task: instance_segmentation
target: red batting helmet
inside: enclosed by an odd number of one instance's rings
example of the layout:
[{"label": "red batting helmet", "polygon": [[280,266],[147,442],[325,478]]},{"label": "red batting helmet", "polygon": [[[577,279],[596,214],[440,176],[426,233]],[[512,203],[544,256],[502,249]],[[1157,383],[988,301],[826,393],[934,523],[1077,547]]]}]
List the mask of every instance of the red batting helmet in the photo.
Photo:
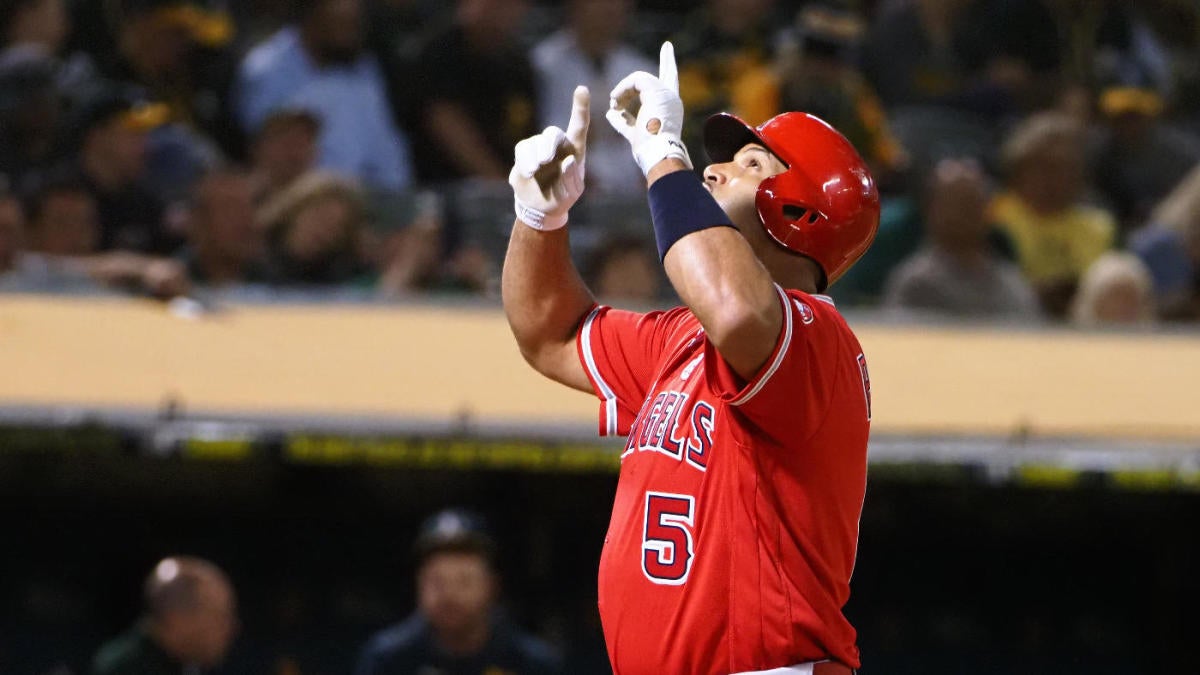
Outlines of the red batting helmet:
[{"label": "red batting helmet", "polygon": [[877,231],[880,208],[878,191],[865,163],[848,140],[823,120],[802,112],[788,112],[775,116],[756,129],[730,113],[722,113],[709,117],[704,128],[704,147],[713,163],[729,162],[743,146],[749,143],[760,143],[789,167],[785,172],[766,179],[759,185],[756,196],[757,210],[767,232],[780,246],[814,260],[825,274],[825,287],[837,280],[870,246]]}]

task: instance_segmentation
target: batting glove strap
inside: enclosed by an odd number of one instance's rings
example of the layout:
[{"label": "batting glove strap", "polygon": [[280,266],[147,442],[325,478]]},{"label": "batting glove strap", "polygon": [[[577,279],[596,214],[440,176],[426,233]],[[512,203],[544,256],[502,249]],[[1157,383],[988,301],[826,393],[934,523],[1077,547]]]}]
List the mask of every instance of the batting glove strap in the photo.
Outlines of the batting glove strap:
[{"label": "batting glove strap", "polygon": [[645,175],[659,162],[668,158],[674,158],[680,160],[690,168],[694,167],[686,147],[678,136],[660,133],[648,137],[633,149],[634,159]]},{"label": "batting glove strap", "polygon": [[564,227],[568,221],[568,214],[547,214],[540,210],[524,204],[520,199],[516,199],[514,203],[516,218],[533,229],[541,231],[551,231]]}]

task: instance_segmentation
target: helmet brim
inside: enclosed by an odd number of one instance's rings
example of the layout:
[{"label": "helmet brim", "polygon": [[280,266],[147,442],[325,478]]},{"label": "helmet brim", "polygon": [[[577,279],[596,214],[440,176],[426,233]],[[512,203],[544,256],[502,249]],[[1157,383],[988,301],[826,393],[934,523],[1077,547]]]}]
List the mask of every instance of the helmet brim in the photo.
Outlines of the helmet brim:
[{"label": "helmet brim", "polygon": [[706,119],[703,129],[703,139],[705,151],[711,163],[723,163],[731,161],[740,149],[750,143],[757,143],[775,153],[755,128],[736,116],[728,113],[717,113]]}]

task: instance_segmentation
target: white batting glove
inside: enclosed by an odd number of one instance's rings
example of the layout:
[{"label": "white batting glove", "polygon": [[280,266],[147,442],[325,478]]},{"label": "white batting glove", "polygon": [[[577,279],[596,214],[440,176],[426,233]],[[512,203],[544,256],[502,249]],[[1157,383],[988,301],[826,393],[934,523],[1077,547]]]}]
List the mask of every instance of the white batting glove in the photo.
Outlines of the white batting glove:
[{"label": "white batting glove", "polygon": [[660,53],[660,68],[658,77],[640,70],[627,76],[616,85],[610,95],[610,108],[606,114],[607,119],[614,129],[630,142],[634,158],[645,175],[662,159],[673,158],[681,160],[691,169],[692,163],[681,138],[684,114],[683,105],[679,95],[678,73],[672,42],[663,42]]},{"label": "white batting glove", "polygon": [[590,94],[586,87],[580,86],[575,89],[571,116],[566,132],[557,127],[549,127],[540,134],[522,140],[515,147],[515,161],[508,180],[514,190],[516,215],[519,220],[534,229],[546,231],[561,228],[567,223],[569,208],[576,203],[584,189],[586,141],[590,116]]}]

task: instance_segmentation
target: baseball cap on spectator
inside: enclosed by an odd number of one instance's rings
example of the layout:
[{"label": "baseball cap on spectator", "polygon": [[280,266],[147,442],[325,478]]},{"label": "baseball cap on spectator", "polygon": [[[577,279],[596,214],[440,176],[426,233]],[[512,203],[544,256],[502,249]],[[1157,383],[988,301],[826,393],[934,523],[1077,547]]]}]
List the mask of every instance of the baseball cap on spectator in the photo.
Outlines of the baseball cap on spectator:
[{"label": "baseball cap on spectator", "polygon": [[419,566],[437,553],[466,553],[479,555],[490,564],[494,563],[496,548],[495,542],[486,527],[481,516],[469,511],[455,508],[441,511],[427,518],[421,526],[414,544],[414,553]]},{"label": "baseball cap on spectator", "polygon": [[1162,112],[1164,104],[1161,96],[1152,87],[1126,86],[1121,86],[1111,86],[1103,89],[1099,97],[1099,108],[1107,117],[1115,117],[1128,114],[1133,114],[1148,117],[1155,117]]},{"label": "baseball cap on spectator", "polygon": [[108,83],[97,87],[85,94],[75,110],[72,127],[74,139],[81,143],[91,129],[117,119],[127,128],[143,131],[150,131],[168,122],[171,115],[169,107],[162,103],[150,101],[138,88],[114,83]]},{"label": "baseball cap on spectator", "polygon": [[121,17],[126,20],[130,18],[146,14],[152,14],[154,19],[183,29],[198,44],[212,48],[224,46],[232,40],[235,28],[231,18],[225,13],[208,8],[205,4],[196,0],[120,0]]},{"label": "baseball cap on spectator", "polygon": [[802,38],[804,50],[810,53],[832,56],[842,56],[859,45],[865,31],[865,25],[861,18],[848,8],[840,4],[824,2],[806,4],[796,15],[796,27],[798,35]]}]

